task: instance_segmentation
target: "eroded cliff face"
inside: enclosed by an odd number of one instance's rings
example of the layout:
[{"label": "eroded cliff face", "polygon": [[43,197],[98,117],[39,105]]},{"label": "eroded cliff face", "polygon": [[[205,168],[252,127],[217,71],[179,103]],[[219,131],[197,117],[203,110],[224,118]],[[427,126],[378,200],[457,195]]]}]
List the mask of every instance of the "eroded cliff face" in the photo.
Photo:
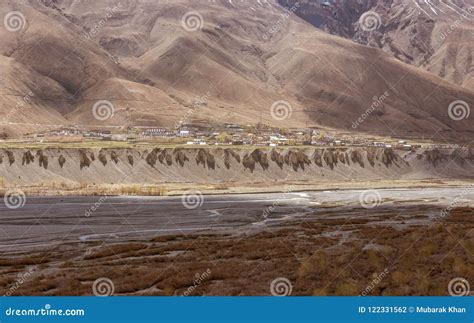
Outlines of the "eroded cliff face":
[{"label": "eroded cliff face", "polygon": [[259,183],[271,185],[279,181],[329,182],[362,181],[393,179],[434,179],[438,178],[463,179],[474,176],[474,149],[426,150],[397,150],[390,148],[303,148],[299,149],[281,148],[276,149],[262,148],[255,149],[215,148],[161,148],[139,149],[47,149],[0,149],[0,176],[3,185],[34,185],[103,184],[139,184],[184,183],[210,184],[225,183]]}]

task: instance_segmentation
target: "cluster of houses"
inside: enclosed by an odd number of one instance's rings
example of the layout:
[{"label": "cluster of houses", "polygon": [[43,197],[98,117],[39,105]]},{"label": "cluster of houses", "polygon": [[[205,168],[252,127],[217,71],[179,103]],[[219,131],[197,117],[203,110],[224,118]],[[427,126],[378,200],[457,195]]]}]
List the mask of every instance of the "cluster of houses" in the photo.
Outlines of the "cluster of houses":
[{"label": "cluster of houses", "polygon": [[113,141],[137,141],[172,142],[190,145],[246,145],[275,147],[280,146],[296,146],[301,145],[310,146],[366,146],[409,149],[422,147],[418,145],[412,145],[403,140],[387,140],[382,141],[378,138],[373,138],[365,136],[357,136],[352,133],[344,134],[329,132],[314,128],[296,129],[289,129],[273,128],[260,123],[255,126],[226,123],[226,124],[214,127],[206,125],[182,125],[176,128],[152,127],[131,127],[111,130],[101,129],[86,130],[75,127],[66,127],[34,135],[38,138],[51,137],[67,137],[81,139]]},{"label": "cluster of houses", "polygon": [[89,139],[112,140],[120,141],[121,140],[127,140],[127,136],[123,133],[113,133],[112,131],[103,129],[83,130],[73,127],[64,127],[59,129],[50,131],[43,133],[39,133],[35,134],[36,139],[37,138],[72,137]]}]

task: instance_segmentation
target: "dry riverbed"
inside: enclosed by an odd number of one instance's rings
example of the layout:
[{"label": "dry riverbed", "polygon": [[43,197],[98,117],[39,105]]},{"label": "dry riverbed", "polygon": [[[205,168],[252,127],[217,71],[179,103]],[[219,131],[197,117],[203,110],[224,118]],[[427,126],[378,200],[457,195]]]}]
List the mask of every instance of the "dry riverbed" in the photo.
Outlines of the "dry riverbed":
[{"label": "dry riverbed", "polygon": [[[40,206],[47,211],[40,217],[29,212],[1,214],[1,227],[7,233],[17,231],[8,242],[4,237],[2,244],[0,292],[5,293],[17,285],[19,275],[28,276],[14,291],[13,295],[93,295],[93,282],[105,277],[112,281],[116,295],[269,295],[272,281],[282,277],[291,282],[292,295],[446,295],[449,280],[461,276],[472,283],[474,279],[474,217],[472,193],[461,188],[379,190],[380,200],[374,208],[363,208],[358,199],[363,191],[338,191],[226,196],[206,196],[198,209],[185,209],[178,198],[110,198],[91,216],[84,218],[84,208],[92,201],[79,198],[69,200],[41,199],[31,202],[32,211]],[[20,235],[21,227],[26,230]]]}]

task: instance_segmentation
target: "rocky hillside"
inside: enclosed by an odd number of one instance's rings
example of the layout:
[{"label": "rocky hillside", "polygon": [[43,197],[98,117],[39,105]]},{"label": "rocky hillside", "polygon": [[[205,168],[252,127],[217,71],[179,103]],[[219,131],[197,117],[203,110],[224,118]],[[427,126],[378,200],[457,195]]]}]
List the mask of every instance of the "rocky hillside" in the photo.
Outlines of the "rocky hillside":
[{"label": "rocky hillside", "polygon": [[31,186],[38,185],[51,188],[72,187],[76,185],[113,184],[152,184],[156,185],[177,184],[208,184],[245,185],[245,183],[259,183],[268,187],[280,182],[288,183],[294,181],[315,183],[389,180],[394,179],[462,179],[471,178],[474,170],[474,149],[427,150],[407,151],[388,148],[319,148],[285,149],[182,148],[128,149],[52,149],[35,150],[21,149],[0,149],[0,173],[4,186]]},{"label": "rocky hillside", "polygon": [[[450,1],[446,0],[421,1],[413,0],[367,0],[355,1],[333,0],[326,1],[320,0],[304,1],[297,14],[319,28],[327,32],[347,38],[359,43],[383,49],[401,61],[421,67],[454,83],[474,91],[474,71],[472,58],[474,49],[474,2],[467,0]],[[292,6],[297,0],[280,0],[281,5]],[[365,28],[363,22],[369,24]]]},{"label": "rocky hillside", "polygon": [[[85,127],[121,129],[128,126],[173,127],[182,122],[255,124],[261,120],[268,124],[285,128],[313,126],[397,137],[424,137],[445,142],[474,139],[473,123],[466,113],[453,117],[449,108],[454,101],[474,102],[474,93],[427,72],[394,59],[382,50],[367,47],[323,32],[296,16],[299,5],[285,8],[272,1],[261,1],[254,5],[239,1],[178,0],[174,1],[114,0],[89,1],[83,0],[29,0],[20,2],[4,1],[0,3],[0,13],[5,23],[0,29],[0,132],[11,136],[73,124]],[[363,116],[365,120],[356,127],[352,125]]]}]

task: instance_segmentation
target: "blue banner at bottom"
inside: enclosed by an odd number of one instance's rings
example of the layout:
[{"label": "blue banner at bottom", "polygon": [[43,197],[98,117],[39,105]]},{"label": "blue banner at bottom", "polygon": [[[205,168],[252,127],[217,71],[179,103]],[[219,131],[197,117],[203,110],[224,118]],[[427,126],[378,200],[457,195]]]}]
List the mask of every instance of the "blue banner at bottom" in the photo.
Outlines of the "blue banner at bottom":
[{"label": "blue banner at bottom", "polygon": [[382,322],[440,322],[474,323],[474,297],[468,297],[168,297],[1,297],[0,302],[0,322],[111,322],[207,322],[259,322],[292,322]]}]

